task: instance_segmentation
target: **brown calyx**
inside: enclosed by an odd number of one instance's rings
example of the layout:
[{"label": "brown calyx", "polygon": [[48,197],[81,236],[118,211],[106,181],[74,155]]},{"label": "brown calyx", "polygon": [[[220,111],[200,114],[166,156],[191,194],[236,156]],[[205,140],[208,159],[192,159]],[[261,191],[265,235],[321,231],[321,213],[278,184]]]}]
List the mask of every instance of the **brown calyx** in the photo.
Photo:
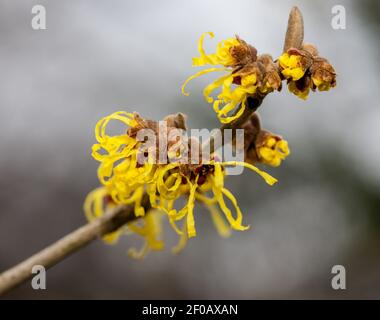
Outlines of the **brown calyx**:
[{"label": "brown calyx", "polygon": [[238,37],[240,36],[236,36],[236,39],[239,41],[240,45],[231,47],[230,49],[230,53],[233,58],[234,58],[235,62],[231,67],[236,68],[241,68],[248,64],[255,62],[257,59],[257,49],[252,46],[248,44],[243,40]]}]

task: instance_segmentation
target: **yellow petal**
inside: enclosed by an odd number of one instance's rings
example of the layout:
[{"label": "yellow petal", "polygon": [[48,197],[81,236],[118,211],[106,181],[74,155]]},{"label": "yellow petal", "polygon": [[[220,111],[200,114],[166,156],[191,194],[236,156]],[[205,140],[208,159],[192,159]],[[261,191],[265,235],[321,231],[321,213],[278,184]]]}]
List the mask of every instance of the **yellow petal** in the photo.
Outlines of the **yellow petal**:
[{"label": "yellow petal", "polygon": [[[226,117],[219,113],[217,115],[221,123],[229,123],[241,117],[244,112],[246,107],[245,102],[244,100],[243,102],[239,108],[238,112],[234,115],[232,116]],[[222,107],[221,112],[223,109]]]},{"label": "yellow petal", "polygon": [[228,69],[224,68],[211,68],[207,69],[200,71],[186,79],[182,86],[181,87],[181,91],[183,95],[188,96],[189,96],[189,92],[185,92],[185,88],[188,83],[192,80],[203,75],[208,73],[221,71],[225,71]]},{"label": "yellow petal", "polygon": [[[215,187],[214,186],[213,191],[215,195],[218,200],[218,203],[221,209],[225,215],[228,221],[233,229],[242,231],[247,229],[248,227],[243,226],[241,225],[242,217],[241,212],[237,205],[235,206],[236,202],[236,199],[234,203],[235,209],[237,209],[237,218],[235,219],[232,214],[231,210],[226,206],[223,196],[224,192],[225,194],[224,188],[218,189],[220,188]],[[228,195],[233,197],[231,194]]]},{"label": "yellow petal", "polygon": [[209,210],[214,224],[220,236],[227,238],[228,237],[231,235],[231,230],[229,227],[222,218],[218,209],[215,205],[207,205],[208,210]]},{"label": "yellow petal", "polygon": [[198,42],[198,50],[200,54],[200,58],[193,58],[193,66],[202,66],[208,64],[218,64],[216,59],[216,55],[215,54],[207,55],[203,47],[203,44],[205,36],[208,35],[212,38],[214,38],[214,33],[210,32],[206,32],[201,35],[201,36]]},{"label": "yellow petal", "polygon": [[179,241],[177,245],[172,248],[172,252],[173,254],[177,254],[181,252],[185,247],[187,243],[188,238],[187,231],[187,222],[185,221],[184,220],[183,224]]},{"label": "yellow petal", "polygon": [[190,185],[190,192],[187,205],[188,209],[187,218],[187,225],[188,237],[190,238],[196,236],[196,231],[195,226],[194,215],[193,210],[194,212],[195,193],[197,188],[197,183],[191,184],[191,183],[188,179],[188,181]]},{"label": "yellow petal", "polygon": [[136,125],[136,121],[134,119],[134,114],[123,111],[119,111],[103,118],[96,124],[95,131],[95,135],[98,142],[101,142],[106,136],[106,130],[108,123],[112,120],[118,120],[131,127],[135,126]]},{"label": "yellow petal", "polygon": [[267,173],[259,169],[251,164],[244,162],[233,161],[229,161],[227,162],[222,162],[222,165],[225,166],[243,166],[252,170],[259,174],[266,182],[267,184],[272,185],[279,181],[278,180]]},{"label": "yellow petal", "polygon": [[[209,96],[214,90],[222,85],[227,79],[231,79],[233,78],[231,74],[227,74],[227,75],[221,77],[216,80],[204,88],[206,89],[203,90],[203,94],[205,98],[208,103],[212,103],[213,102],[213,98]],[[231,82],[232,84],[232,79]],[[224,70],[226,70],[225,68]]]}]

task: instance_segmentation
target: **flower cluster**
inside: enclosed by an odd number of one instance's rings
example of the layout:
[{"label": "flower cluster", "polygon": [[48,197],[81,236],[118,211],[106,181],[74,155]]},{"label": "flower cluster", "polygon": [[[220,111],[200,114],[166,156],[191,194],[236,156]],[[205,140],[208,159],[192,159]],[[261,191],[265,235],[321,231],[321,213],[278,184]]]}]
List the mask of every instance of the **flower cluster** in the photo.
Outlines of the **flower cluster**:
[{"label": "flower cluster", "polygon": [[[275,62],[269,54],[258,55],[256,49],[237,36],[220,42],[215,53],[206,54],[203,45],[205,36],[215,37],[210,31],[201,35],[198,46],[199,56],[192,60],[195,67],[211,66],[186,79],[182,87],[182,94],[189,95],[184,89],[190,80],[215,71],[225,73],[204,88],[203,94],[207,102],[211,104],[219,119],[223,124],[222,128],[244,129],[244,161],[223,161],[215,150],[215,138],[210,157],[203,157],[204,148],[193,138],[184,141],[170,138],[179,130],[186,130],[185,118],[183,114],[169,115],[164,119],[167,130],[162,130],[158,121],[145,119],[138,114],[120,111],[103,118],[96,124],[95,133],[97,143],[92,146],[92,156],[99,162],[98,177],[102,186],[91,192],[85,200],[84,209],[89,221],[99,218],[112,208],[121,205],[133,206],[135,218],[124,226],[104,236],[104,242],[113,243],[124,233],[134,233],[146,240],[140,250],[130,249],[130,254],[136,258],[144,257],[150,250],[161,250],[165,247],[162,235],[162,222],[165,217],[181,239],[172,251],[177,252],[183,249],[189,238],[196,236],[195,203],[203,204],[208,210],[219,234],[227,237],[232,230],[244,231],[249,227],[243,224],[243,216],[235,197],[225,186],[225,179],[229,174],[229,167],[241,166],[256,172],[269,185],[275,184],[277,180],[254,165],[258,163],[277,168],[290,153],[287,141],[280,136],[263,129],[256,111],[261,102],[268,93],[281,90],[283,80],[287,80],[288,90],[303,99],[307,98],[310,91],[326,91],[336,85],[336,74],[333,67],[326,59],[319,56],[316,48],[312,45],[303,43],[303,22],[301,13],[297,8],[293,8],[290,15],[283,53]],[[121,122],[126,129],[119,135],[109,134],[109,124],[115,121]],[[145,129],[154,135],[154,143],[146,145],[140,134]],[[193,162],[193,151],[198,149],[200,156],[197,162]],[[232,148],[237,149],[237,131],[232,139]],[[160,141],[163,137],[167,142],[162,150]],[[222,140],[224,146],[231,141]]]},{"label": "flower cluster", "polygon": [[[210,32],[202,34],[200,38],[198,46],[200,57],[193,58],[193,66],[223,66],[219,68],[214,67],[203,70],[188,78],[182,86],[182,94],[189,95],[185,91],[185,87],[190,80],[210,72],[223,71],[229,72],[207,86],[203,91],[204,97],[208,103],[213,103],[213,108],[222,123],[228,123],[240,117],[246,108],[247,98],[251,96],[264,96],[270,92],[281,89],[281,80],[277,66],[273,61],[271,55],[257,55],[257,50],[238,37],[228,39],[219,43],[217,47],[216,53],[206,54],[203,46],[203,42],[206,35],[214,37],[213,33]],[[217,88],[221,89],[215,100],[211,95]]]},{"label": "flower cluster", "polygon": [[[286,79],[289,91],[301,98],[306,99],[310,90],[326,91],[336,85],[336,74],[333,67],[326,59],[319,56],[316,48],[310,44],[303,44],[300,49],[294,48],[289,49],[279,57],[278,61],[274,61],[269,54],[257,55],[256,49],[237,36],[220,42],[215,53],[207,54],[202,46],[206,35],[214,37],[212,31],[201,35],[198,46],[200,56],[193,59],[193,66],[222,66],[205,69],[188,78],[182,86],[182,94],[189,95],[184,89],[190,80],[211,72],[228,72],[204,88],[203,94],[207,102],[213,104],[213,108],[222,123],[229,123],[241,117],[246,107],[248,97],[258,97],[262,99],[265,95],[274,91],[280,91],[282,86],[282,80]],[[216,97],[210,96],[216,89],[220,90]]]},{"label": "flower cluster", "polygon": [[[87,217],[90,221],[103,215],[108,209],[120,204],[127,205],[134,205],[135,217],[141,217],[140,221],[133,222],[122,228],[104,237],[105,242],[114,243],[122,233],[131,231],[145,238],[145,244],[140,251],[133,250],[129,252],[135,257],[143,257],[149,250],[160,250],[164,247],[161,238],[161,214],[149,212],[156,209],[165,214],[174,230],[180,235],[180,242],[173,250],[177,252],[184,247],[188,238],[196,236],[194,213],[195,201],[204,204],[209,211],[219,233],[223,236],[229,235],[229,226],[234,230],[245,230],[249,227],[243,225],[242,220],[243,216],[234,196],[224,185],[228,167],[235,166],[243,166],[259,174],[269,185],[273,185],[277,180],[259,169],[251,163],[230,161],[221,162],[214,153],[208,163],[190,164],[184,164],[179,161],[171,161],[169,152],[167,163],[145,160],[142,164],[139,160],[142,149],[142,143],[136,139],[136,134],[139,130],[147,128],[153,130],[158,136],[160,133],[157,122],[143,119],[138,113],[117,112],[100,120],[96,125],[95,134],[97,142],[92,148],[92,156],[100,162],[98,176],[103,187],[96,189],[88,195],[84,206]],[[122,135],[110,135],[106,132],[110,122],[116,120],[127,126],[127,130]],[[167,117],[168,135],[172,129],[185,126],[183,117],[179,115]],[[261,162],[270,164],[274,161],[272,156],[264,152],[265,148],[260,146],[257,150],[260,154],[258,158]],[[149,196],[149,205],[150,209],[148,213],[142,204],[142,200],[145,193]],[[185,199],[185,203],[181,207],[181,199]],[[178,227],[177,223],[182,221],[182,226]],[[228,202],[230,202],[234,210],[229,207]]]},{"label": "flower cluster", "polygon": [[315,91],[318,89],[320,91],[327,91],[331,88],[336,86],[336,74],[334,69],[327,59],[320,57],[316,48],[310,44],[304,44],[301,49],[291,48],[287,50],[284,54],[279,57],[279,63],[283,77],[288,80],[288,90],[302,99],[307,99],[310,90]]}]

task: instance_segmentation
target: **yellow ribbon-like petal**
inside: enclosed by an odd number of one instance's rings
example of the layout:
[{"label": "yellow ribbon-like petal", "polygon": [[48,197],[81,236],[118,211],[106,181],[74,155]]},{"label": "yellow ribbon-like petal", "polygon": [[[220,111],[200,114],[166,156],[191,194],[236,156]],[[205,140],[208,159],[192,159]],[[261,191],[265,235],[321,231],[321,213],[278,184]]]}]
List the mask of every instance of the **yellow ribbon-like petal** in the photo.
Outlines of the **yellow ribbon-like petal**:
[{"label": "yellow ribbon-like petal", "polygon": [[232,161],[228,161],[226,162],[222,162],[222,165],[225,166],[243,166],[248,168],[260,175],[266,182],[267,184],[272,185],[273,185],[278,182],[278,180],[267,173],[259,169],[253,165],[245,162]]},{"label": "yellow ribbon-like petal", "polygon": [[207,69],[200,71],[186,79],[182,86],[181,87],[181,91],[183,95],[188,96],[189,96],[189,93],[185,91],[185,88],[188,83],[192,80],[205,74],[213,72],[225,71],[229,69],[223,68],[210,68],[208,69]]},{"label": "yellow ribbon-like petal", "polygon": [[221,215],[218,209],[215,205],[206,205],[208,209],[209,210],[214,224],[220,236],[226,238],[230,236],[231,234],[231,230],[227,224],[226,224]]}]

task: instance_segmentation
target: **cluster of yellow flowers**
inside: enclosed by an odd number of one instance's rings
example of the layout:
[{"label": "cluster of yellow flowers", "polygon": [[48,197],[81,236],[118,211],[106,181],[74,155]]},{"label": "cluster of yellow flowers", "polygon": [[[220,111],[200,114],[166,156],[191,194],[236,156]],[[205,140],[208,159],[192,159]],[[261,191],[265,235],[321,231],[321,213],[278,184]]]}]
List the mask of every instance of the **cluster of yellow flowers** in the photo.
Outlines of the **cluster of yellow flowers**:
[{"label": "cluster of yellow flowers", "polygon": [[[150,161],[140,164],[138,155],[140,151],[141,142],[137,141],[133,129],[141,128],[140,115],[124,112],[117,112],[100,120],[96,125],[95,134],[97,142],[92,149],[92,156],[100,162],[98,177],[103,186],[93,191],[88,195],[84,205],[85,212],[89,221],[104,215],[108,209],[120,204],[127,205],[134,205],[135,217],[141,217],[140,221],[132,222],[125,227],[105,236],[104,240],[109,243],[113,243],[124,233],[131,231],[145,238],[145,243],[140,251],[131,250],[130,254],[134,257],[142,257],[151,250],[161,250],[164,245],[161,238],[161,226],[162,214],[150,211],[157,210],[166,215],[172,227],[180,236],[179,244],[173,248],[174,253],[180,251],[184,246],[188,238],[196,235],[194,215],[194,206],[196,201],[204,204],[209,211],[219,233],[223,236],[228,236],[231,231],[221,215],[222,212],[230,227],[235,230],[245,230],[249,227],[242,225],[242,214],[236,199],[230,191],[224,187],[224,180],[227,174],[227,166],[243,166],[252,170],[261,176],[269,185],[273,185],[277,180],[250,163],[232,161],[220,162],[215,154],[208,163],[193,165],[186,165],[179,162],[170,162],[163,164]],[[278,146],[270,140],[274,139],[271,135],[258,149],[260,160],[271,165],[278,165],[278,159],[284,159],[284,155],[279,150]],[[112,120],[120,121],[129,128],[122,135],[108,135],[106,130]],[[145,192],[149,197],[149,213],[141,203]],[[186,199],[185,205],[178,207],[181,197]],[[234,214],[226,203],[229,199],[235,212]],[[177,227],[177,222],[183,220],[182,227]],[[150,120],[149,125],[153,127]]]},{"label": "cluster of yellow flowers", "polygon": [[[204,74],[217,71],[229,71],[229,72],[208,85],[203,92],[205,98],[208,103],[213,103],[213,107],[219,119],[223,123],[228,123],[240,117],[244,111],[246,107],[247,98],[256,94],[260,95],[264,95],[274,90],[279,90],[281,87],[281,80],[276,70],[276,67],[269,55],[257,56],[257,50],[238,37],[228,39],[219,43],[217,47],[216,53],[206,54],[203,47],[204,37],[207,35],[214,37],[212,31],[201,35],[198,46],[200,57],[193,58],[193,66],[218,65],[224,66],[221,68],[211,68],[203,70],[188,78],[182,86],[182,94],[189,95],[185,91],[185,87],[189,81]],[[210,96],[216,88],[220,88],[220,92],[215,100]]]},{"label": "cluster of yellow flowers", "polygon": [[[268,185],[276,184],[276,179],[256,167],[256,163],[277,167],[290,153],[288,143],[280,136],[262,129],[258,115],[254,113],[238,127],[244,129],[244,161],[221,161],[216,154],[212,152],[210,161],[201,160],[197,165],[192,162],[181,163],[182,153],[167,156],[163,163],[149,156],[141,163],[142,143],[137,138],[137,132],[142,129],[151,129],[157,138],[163,133],[159,131],[157,121],[147,120],[136,113],[120,111],[103,118],[96,124],[95,133],[97,143],[92,146],[92,155],[99,163],[98,176],[102,186],[89,194],[85,201],[84,208],[87,218],[91,221],[104,215],[110,208],[120,205],[133,205],[136,219],[117,230],[103,237],[106,242],[113,243],[124,233],[134,233],[146,239],[141,250],[130,249],[130,254],[136,258],[144,257],[150,250],[162,250],[164,246],[161,222],[165,216],[180,238],[172,252],[178,252],[183,249],[189,238],[196,236],[194,213],[195,202],[201,203],[207,208],[220,235],[228,237],[231,229],[243,231],[249,228],[242,223],[242,213],[233,194],[224,186],[229,167],[242,166],[255,172],[263,178]],[[203,70],[188,78],[182,86],[182,91],[186,96],[185,87],[190,80],[205,74],[217,71],[228,71],[226,74],[206,86],[203,92],[206,101],[213,104],[213,108],[221,122],[225,124],[240,118],[247,107],[248,99],[257,98],[260,102],[268,93],[281,90],[282,80],[287,80],[289,90],[301,98],[306,99],[310,90],[325,91],[336,85],[335,71],[326,59],[319,57],[315,46],[303,44],[301,48],[290,48],[275,62],[269,54],[257,55],[256,49],[238,37],[228,39],[219,43],[215,53],[207,54],[202,46],[206,35],[214,37],[214,33],[208,32],[200,37],[198,48],[200,56],[193,59],[193,66],[201,66],[210,65],[214,67]],[[169,129],[186,129],[183,115],[165,117]],[[119,121],[127,128],[121,135],[111,135],[107,133],[108,125],[114,121]],[[216,97],[211,96],[216,89],[220,90]],[[190,145],[191,138],[186,144]]]},{"label": "cluster of yellow flowers", "polygon": [[[203,47],[204,37],[208,35],[214,37],[212,31],[201,35],[198,46],[200,57],[193,58],[193,66],[218,65],[223,67],[205,69],[188,78],[182,86],[182,93],[187,96],[185,88],[189,81],[200,76],[211,72],[222,71],[229,72],[207,86],[202,90],[207,103],[213,103],[213,108],[222,123],[229,123],[239,118],[243,113],[246,107],[247,97],[263,97],[272,91],[281,91],[281,80],[287,79],[289,91],[306,100],[310,90],[326,91],[336,85],[336,75],[334,69],[326,59],[319,57],[316,49],[313,45],[305,44],[300,49],[292,48],[279,57],[278,61],[273,61],[270,55],[257,55],[257,50],[238,37],[221,41],[217,46],[216,53],[206,54]],[[215,99],[210,96],[216,88],[220,88],[220,92]]]},{"label": "cluster of yellow flowers", "polygon": [[330,63],[325,58],[319,57],[316,48],[312,45],[308,44],[304,44],[301,49],[292,48],[279,57],[279,62],[282,75],[288,80],[288,90],[302,99],[306,100],[310,91],[316,91],[317,88],[320,91],[327,91],[336,85],[336,74],[334,69]]}]

